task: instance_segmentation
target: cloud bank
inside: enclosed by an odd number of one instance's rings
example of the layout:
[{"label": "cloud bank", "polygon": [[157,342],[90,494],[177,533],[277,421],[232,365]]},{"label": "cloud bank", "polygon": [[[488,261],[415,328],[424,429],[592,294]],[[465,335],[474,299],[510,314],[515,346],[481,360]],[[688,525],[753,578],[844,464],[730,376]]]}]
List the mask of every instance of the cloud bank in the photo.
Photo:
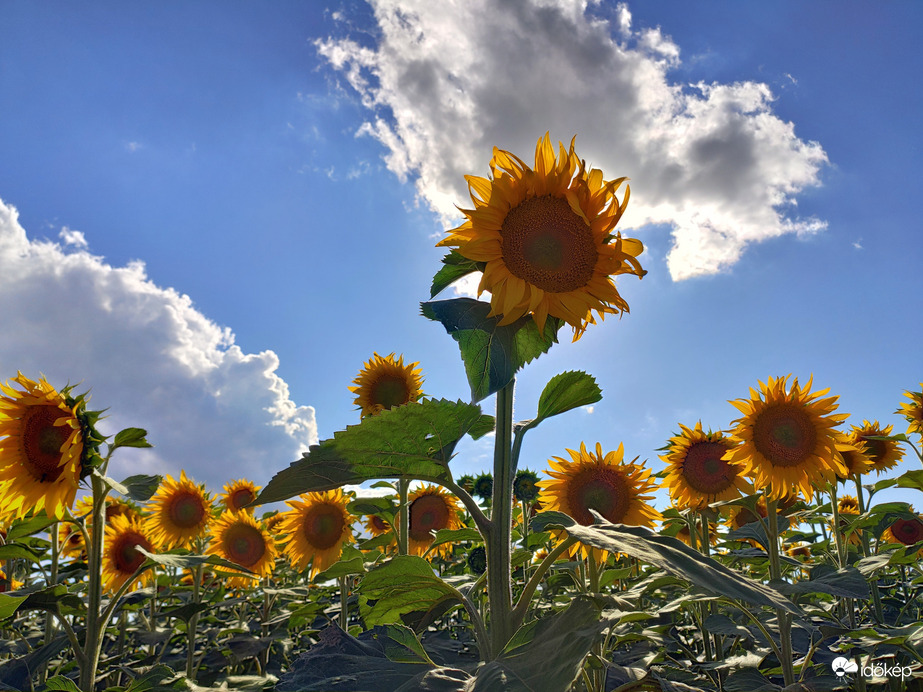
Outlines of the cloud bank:
[{"label": "cloud bank", "polygon": [[793,216],[798,192],[815,185],[828,158],[819,143],[799,140],[792,125],[772,113],[773,95],[768,85],[756,82],[677,84],[669,76],[680,64],[680,47],[657,28],[633,28],[629,7],[621,3],[610,19],[592,15],[585,0],[470,0],[464,3],[434,3],[423,0],[370,0],[378,26],[375,44],[349,35],[316,40],[317,51],[359,96],[370,117],[357,133],[373,136],[387,148],[386,166],[402,179],[414,178],[418,193],[448,224],[458,219],[455,205],[470,206],[463,174],[485,175],[493,145],[513,151],[529,162],[537,138],[547,130],[566,144],[576,132],[578,154],[611,178],[629,175],[633,194],[621,228],[636,228],[649,224],[666,224],[672,229],[673,245],[666,260],[673,280],[717,273],[735,264],[748,244],[787,234],[813,233],[826,227],[825,221]]},{"label": "cloud bank", "polygon": [[30,239],[18,221],[17,210],[0,200],[0,377],[5,381],[20,371],[34,380],[43,372],[54,387],[81,382],[77,392],[91,389],[90,409],[109,408],[99,428],[108,436],[128,426],[146,428],[153,450],[122,449],[115,453],[109,475],[118,479],[137,473],[179,474],[179,469],[218,492],[227,481],[244,477],[262,485],[318,439],[313,407],[296,405],[290,398],[287,385],[276,373],[280,361],[272,350],[249,355],[235,345],[233,332],[214,323],[195,308],[189,297],[150,282],[140,261],[117,268],[90,254],[84,234],[64,227],[59,236],[64,244]]}]

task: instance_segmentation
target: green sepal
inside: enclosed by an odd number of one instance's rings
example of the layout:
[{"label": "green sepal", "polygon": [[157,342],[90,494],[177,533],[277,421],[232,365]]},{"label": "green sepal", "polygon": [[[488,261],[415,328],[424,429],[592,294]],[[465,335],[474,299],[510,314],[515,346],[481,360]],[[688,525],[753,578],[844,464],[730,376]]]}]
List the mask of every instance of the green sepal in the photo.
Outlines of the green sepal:
[{"label": "green sepal", "polygon": [[450,300],[425,302],[421,306],[423,315],[442,324],[446,330],[458,343],[472,395],[472,401],[477,402],[498,391],[511,381],[519,369],[550,349],[557,340],[557,333],[563,323],[560,319],[548,316],[541,334],[531,315],[525,315],[512,323],[504,326],[497,326],[501,318],[488,316],[491,310],[491,304],[468,298],[459,298]]},{"label": "green sepal", "polygon": [[452,250],[441,260],[444,266],[434,275],[430,291],[430,298],[434,297],[443,290],[459,279],[472,273],[484,270],[486,263],[474,261],[464,257],[456,250]]}]

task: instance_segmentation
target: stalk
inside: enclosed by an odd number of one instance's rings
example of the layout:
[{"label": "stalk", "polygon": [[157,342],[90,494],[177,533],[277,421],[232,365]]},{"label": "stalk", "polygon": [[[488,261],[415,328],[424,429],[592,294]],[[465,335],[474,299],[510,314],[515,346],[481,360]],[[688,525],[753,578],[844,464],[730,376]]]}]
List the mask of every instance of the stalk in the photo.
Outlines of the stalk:
[{"label": "stalk", "polygon": [[79,688],[88,692],[94,690],[101,648],[105,627],[100,615],[102,592],[101,572],[104,542],[105,502],[108,490],[102,478],[94,473],[90,477],[93,501],[92,520],[92,529],[89,533],[90,540],[87,545],[88,563],[88,603],[84,651],[86,655],[85,666],[80,668]]},{"label": "stalk", "polygon": [[397,533],[398,555],[407,555],[409,543],[409,508],[408,504],[409,484],[409,480],[401,477],[398,481],[399,499],[400,506],[398,516],[398,524],[399,528]]},{"label": "stalk", "polygon": [[[195,642],[199,612],[194,612],[188,620],[187,629],[187,641],[186,676],[189,681],[194,683],[196,670],[194,664]],[[197,564],[193,571],[193,587],[192,602],[196,607],[200,601],[200,584],[204,569],[202,564]],[[199,551],[201,554],[201,546],[199,546]]]},{"label": "stalk", "polygon": [[348,632],[348,603],[347,580],[346,576],[339,577],[340,597],[340,608],[339,621],[340,627],[344,632]]},{"label": "stalk", "polygon": [[[878,579],[874,578],[870,583],[876,620],[880,624],[884,622],[883,611],[878,584]],[[860,515],[864,515],[866,511],[865,500],[861,480],[858,474],[853,476],[856,488]],[[864,557],[870,557],[871,551],[868,532],[864,530],[860,532],[860,539]]]},{"label": "stalk", "polygon": [[[780,608],[776,610],[779,627],[781,654],[781,662],[784,682],[786,687],[793,684],[795,680],[792,656],[791,628],[792,622],[791,616]],[[768,542],[770,565],[770,576],[772,580],[782,580],[779,546],[778,517],[776,500],[767,498]]]},{"label": "stalk", "polygon": [[513,634],[511,576],[511,536],[513,471],[512,467],[513,403],[514,379],[497,392],[496,415],[496,429],[491,517],[492,536],[486,544],[488,579],[488,595],[490,610],[490,622],[491,656],[486,660],[491,660],[500,653]]}]

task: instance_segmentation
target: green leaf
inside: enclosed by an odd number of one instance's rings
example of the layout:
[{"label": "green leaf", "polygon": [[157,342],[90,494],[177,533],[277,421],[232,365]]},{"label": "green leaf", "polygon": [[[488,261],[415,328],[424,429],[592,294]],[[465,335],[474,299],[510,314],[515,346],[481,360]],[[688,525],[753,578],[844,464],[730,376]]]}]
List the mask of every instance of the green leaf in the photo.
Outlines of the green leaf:
[{"label": "green leaf", "polygon": [[171,684],[165,684],[177,677],[177,673],[169,667],[163,664],[156,664],[149,670],[131,681],[129,685],[125,687],[124,692],[165,692],[175,690],[183,690],[188,689],[183,679],[176,680]]},{"label": "green leaf", "polygon": [[494,417],[488,414],[483,414],[479,420],[468,432],[472,439],[478,439],[489,433],[494,431],[495,427],[495,421]]},{"label": "green leaf", "polygon": [[397,509],[394,500],[389,497],[368,497],[354,500],[347,505],[347,511],[351,514],[356,516],[365,515],[373,515],[385,512],[393,512]]},{"label": "green leaf", "polygon": [[135,549],[145,555],[151,563],[179,569],[193,568],[199,565],[207,564],[232,570],[236,572],[243,572],[243,576],[257,577],[252,571],[247,568],[215,555],[176,554],[171,552],[163,553],[152,553],[137,545]]},{"label": "green leaf", "polygon": [[[360,602],[360,609],[367,626],[399,624],[401,615],[417,611],[428,611],[446,599],[457,599],[459,595],[455,589],[434,574],[432,567],[426,560],[415,556],[397,556],[387,563],[369,572],[361,580],[358,589],[365,603]],[[376,601],[372,606],[367,601]]]},{"label": "green leaf", "polygon": [[54,518],[50,518],[44,514],[40,514],[30,518],[15,522],[8,531],[6,542],[11,543],[18,539],[36,534],[43,531],[58,521]]},{"label": "green leaf", "polygon": [[923,470],[918,469],[908,471],[897,478],[897,486],[903,488],[911,488],[919,490],[923,490]]},{"label": "green leaf", "polygon": [[436,664],[432,661],[412,629],[403,625],[391,624],[383,627],[376,632],[376,638],[382,646],[386,657],[393,662],[404,663],[427,664],[435,667]]},{"label": "green leaf", "polygon": [[121,484],[127,491],[126,495],[132,500],[136,502],[146,502],[155,494],[163,479],[161,475],[133,475],[123,480]]},{"label": "green leaf", "polygon": [[[83,599],[75,594],[71,594],[65,585],[59,584],[28,593],[25,600],[18,605],[17,610],[21,611],[32,610],[56,610],[59,605],[79,609],[83,609]],[[23,594],[20,590],[17,594]]]},{"label": "green leaf", "polygon": [[4,561],[12,559],[23,559],[28,561],[37,563],[41,562],[42,555],[38,552],[21,544],[13,543],[9,543],[4,545],[0,545],[0,561]]},{"label": "green leaf", "polygon": [[385,411],[378,415],[365,418],[362,422],[335,433],[334,438],[314,446],[300,459],[273,477],[253,504],[281,501],[306,492],[326,490],[373,479],[406,477],[437,482],[449,478],[448,464],[456,443],[482,420],[480,406],[459,401],[428,399]]},{"label": "green leaf", "polygon": [[0,594],[0,620],[6,619],[15,613],[22,603],[26,600],[27,596],[12,596],[8,594]]},{"label": "green leaf", "polygon": [[498,391],[510,382],[517,371],[530,361],[549,350],[557,340],[557,333],[563,322],[550,316],[541,335],[531,315],[525,315],[509,325],[499,326],[500,317],[488,317],[491,307],[489,303],[467,298],[421,303],[424,316],[442,323],[448,333],[458,342],[472,394],[472,401],[477,402]]},{"label": "green leaf", "polygon": [[147,431],[140,428],[126,428],[115,435],[115,437],[110,449],[114,449],[119,447],[149,448],[153,446],[146,440]]},{"label": "green leaf", "polygon": [[792,583],[777,581],[770,582],[771,586],[783,593],[789,594],[800,593],[823,593],[835,596],[850,598],[867,599],[871,596],[868,585],[859,570],[853,567],[835,569],[826,565],[820,565],[812,571],[810,579]]},{"label": "green leaf", "polygon": [[428,550],[431,550],[437,546],[446,543],[450,543],[470,541],[475,542],[482,542],[483,538],[477,529],[471,528],[462,528],[460,529],[441,529],[436,532],[435,537]]},{"label": "green leaf", "polygon": [[119,494],[127,496],[129,491],[124,485],[105,475],[96,468],[92,468],[92,474],[99,478],[110,488]]},{"label": "green leaf", "polygon": [[51,690],[63,692],[81,692],[81,690],[73,680],[64,676],[59,675],[49,679],[45,683],[45,687],[47,690]]},{"label": "green leaf", "polygon": [[562,526],[567,533],[585,544],[612,552],[621,552],[653,565],[690,582],[706,592],[747,602],[751,604],[779,608],[797,614],[799,609],[775,590],[746,577],[725,566],[713,559],[702,555],[677,539],[660,535],[644,527],[610,523],[595,512],[597,523],[591,526],[583,526],[564,514],[555,512],[552,523]]},{"label": "green leaf", "polygon": [[464,257],[456,250],[451,250],[442,260],[443,266],[433,278],[430,293],[431,298],[435,296],[460,278],[477,271],[482,271],[486,263],[473,261]]},{"label": "green leaf", "polygon": [[748,629],[736,623],[727,616],[719,614],[712,614],[707,617],[702,628],[706,631],[716,634],[748,638],[753,636]]},{"label": "green leaf", "polygon": [[471,692],[522,692],[538,690],[567,690],[578,676],[584,659],[603,631],[618,621],[618,611],[608,608],[612,603],[603,597],[579,594],[565,610],[526,624],[518,630],[497,659],[478,669]]},{"label": "green leaf", "polygon": [[533,425],[545,419],[576,408],[589,405],[601,400],[602,393],[594,378],[586,373],[579,371],[569,371],[554,376],[546,385],[540,397],[538,405],[538,414]]},{"label": "green leaf", "polygon": [[349,575],[363,574],[366,572],[365,563],[365,557],[361,551],[355,547],[349,544],[344,544],[342,550],[340,559],[326,570],[317,575],[314,580],[317,584],[331,579],[335,579]]}]

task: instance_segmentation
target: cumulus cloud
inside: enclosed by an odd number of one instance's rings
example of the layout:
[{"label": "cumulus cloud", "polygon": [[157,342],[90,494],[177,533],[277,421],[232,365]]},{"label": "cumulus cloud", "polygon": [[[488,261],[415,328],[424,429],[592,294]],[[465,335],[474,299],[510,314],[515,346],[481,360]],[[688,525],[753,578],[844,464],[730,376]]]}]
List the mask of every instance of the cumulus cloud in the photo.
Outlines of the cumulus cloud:
[{"label": "cumulus cloud", "polygon": [[611,21],[588,11],[586,0],[473,0],[463,3],[432,3],[425,0],[370,0],[379,29],[375,45],[349,34],[316,41],[317,50],[358,95],[370,115],[358,133],[377,138],[386,148],[385,165],[402,179],[413,179],[420,196],[449,224],[458,218],[455,205],[469,206],[463,174],[487,175],[487,162],[494,144],[523,155],[528,160],[537,138],[547,130],[566,143],[575,132],[579,154],[611,177],[631,176],[632,196],[622,229],[664,223],[672,229],[673,245],[666,260],[674,281],[719,272],[736,263],[747,244],[782,235],[813,233],[826,227],[822,220],[793,216],[798,192],[820,184],[819,174],[828,160],[820,144],[798,138],[793,125],[773,114],[773,94],[767,85],[755,82],[679,84],[670,78],[681,63],[680,47],[658,28],[634,26],[628,5],[619,4]]},{"label": "cumulus cloud", "polygon": [[295,405],[285,382],[275,373],[280,362],[274,352],[243,353],[229,328],[220,327],[196,309],[188,296],[153,284],[140,261],[116,268],[88,252],[83,234],[65,228],[60,237],[65,244],[30,239],[18,221],[17,209],[0,201],[0,353],[0,377],[6,381],[19,370],[35,380],[42,372],[54,386],[81,383],[77,391],[91,390],[91,408],[109,408],[100,428],[108,436],[127,426],[147,428],[153,450],[122,449],[115,453],[109,474],[118,479],[136,473],[179,473],[180,469],[217,492],[228,481],[244,476],[262,485],[318,439],[313,407]]}]

